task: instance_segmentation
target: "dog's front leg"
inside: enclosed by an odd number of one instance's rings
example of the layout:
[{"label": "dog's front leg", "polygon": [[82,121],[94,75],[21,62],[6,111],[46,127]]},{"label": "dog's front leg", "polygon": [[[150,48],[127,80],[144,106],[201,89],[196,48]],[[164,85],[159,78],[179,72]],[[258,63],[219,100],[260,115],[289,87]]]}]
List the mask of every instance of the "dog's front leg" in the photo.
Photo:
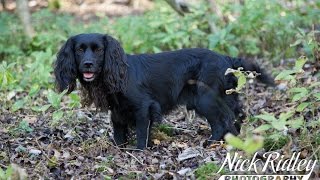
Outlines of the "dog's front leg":
[{"label": "dog's front leg", "polygon": [[121,116],[115,111],[113,111],[111,115],[111,118],[113,126],[114,135],[113,137],[116,145],[121,146],[122,146],[126,143],[127,143],[128,126],[125,123],[122,116]]},{"label": "dog's front leg", "polygon": [[143,115],[139,114],[141,115],[137,116],[136,122],[136,126],[137,144],[137,148],[140,149],[144,149],[146,148],[150,137],[149,136],[150,129],[151,124],[151,120],[149,119],[147,115]]},{"label": "dog's front leg", "polygon": [[123,146],[127,143],[127,139],[128,129],[126,125],[122,125],[118,123],[113,123],[114,136],[114,140],[117,146]]}]

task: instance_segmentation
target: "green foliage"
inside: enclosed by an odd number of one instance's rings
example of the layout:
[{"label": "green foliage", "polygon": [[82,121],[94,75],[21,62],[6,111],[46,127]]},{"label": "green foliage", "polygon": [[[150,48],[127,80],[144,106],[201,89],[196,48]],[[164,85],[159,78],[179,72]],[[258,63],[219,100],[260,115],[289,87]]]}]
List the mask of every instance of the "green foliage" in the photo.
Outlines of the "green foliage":
[{"label": "green foliage", "polygon": [[21,49],[25,48],[25,47],[24,43],[26,38],[24,37],[23,32],[23,27],[19,25],[21,23],[18,23],[18,19],[15,15],[7,13],[8,12],[1,12],[0,15],[0,34],[1,32],[0,41],[0,61],[3,59],[7,61],[10,59],[23,54],[23,50]]},{"label": "green foliage", "polygon": [[12,175],[13,175],[13,171],[14,171],[12,167],[13,166],[9,166],[6,170],[3,170],[0,166],[0,180],[7,180],[11,179]]},{"label": "green foliage", "polygon": [[15,83],[15,80],[12,73],[12,68],[14,67],[15,63],[6,64],[8,63],[5,61],[3,61],[0,65],[0,83],[1,87],[0,89],[5,91],[6,87],[11,86]]},{"label": "green foliage", "polygon": [[292,128],[299,128],[303,127],[303,117],[300,117],[296,119],[289,120],[294,114],[293,110],[285,113],[280,113],[279,118],[276,118],[273,114],[267,113],[260,115],[258,115],[255,117],[263,120],[267,123],[265,125],[265,123],[255,129],[255,132],[259,132],[266,131],[273,128],[274,129],[278,131],[286,131],[288,126]]},{"label": "green foliage", "polygon": [[318,90],[320,86],[320,82],[315,82],[310,85],[311,86],[306,87],[305,88],[303,84],[301,84],[301,80],[305,79],[304,78],[304,72],[303,67],[307,61],[308,59],[304,57],[303,57],[296,60],[293,70],[284,70],[274,79],[288,82],[289,86],[288,92],[290,96],[291,100],[292,103],[296,104],[295,110],[298,112],[308,112],[309,110],[313,110],[313,112],[316,108],[316,102],[320,100],[320,94]]},{"label": "green foliage", "polygon": [[244,141],[240,139],[241,138],[235,136],[231,134],[227,134],[225,137],[225,139],[229,146],[230,144],[231,146],[244,151],[249,154],[253,154],[257,151],[261,149],[263,146],[263,138],[259,136],[247,136]]},{"label": "green foliage", "polygon": [[317,42],[316,38],[316,34],[319,34],[320,32],[320,31],[316,30],[313,30],[309,32],[307,32],[302,29],[298,28],[298,31],[296,35],[296,41],[292,44],[289,46],[296,47],[300,45],[303,49],[303,54],[310,57],[314,57],[311,59],[316,59],[315,56],[315,51],[319,51],[320,46],[320,42]]},{"label": "green foliage", "polygon": [[[200,180],[213,179],[214,179],[215,176],[217,179],[217,174],[215,174],[219,171],[220,167],[216,164],[212,163],[207,163],[203,165],[196,169],[195,174],[196,178]],[[226,173],[225,172],[222,168],[222,171],[218,174],[222,175]]]},{"label": "green foliage", "polygon": [[[266,113],[255,116],[255,118],[261,121],[251,121],[256,124],[261,123],[258,127],[244,127],[246,133],[242,139],[229,134],[225,136],[227,144],[244,151],[248,154],[252,154],[264,147],[268,150],[276,150],[281,148],[287,144],[291,138],[291,134],[289,133],[289,129],[294,130],[307,131],[305,121],[310,118],[310,114],[315,115],[317,110],[319,98],[319,90],[320,83],[316,82],[307,87],[303,87],[302,81],[305,77],[303,68],[308,59],[304,57],[297,59],[292,69],[281,71],[276,78],[276,80],[285,82],[289,85],[287,91],[293,107],[288,107],[286,111],[276,115],[277,113]],[[238,78],[238,87],[233,90],[227,90],[226,93],[239,92],[246,85],[246,77],[251,77],[250,73],[239,70],[231,70],[229,68],[225,74],[232,73]],[[260,134],[260,136],[254,135],[251,133]]]},{"label": "green foliage", "polygon": [[273,113],[267,113],[261,114],[254,117],[263,121],[262,125],[259,126],[253,130],[256,133],[264,134],[267,138],[266,138],[264,147],[268,150],[276,150],[281,148],[287,144],[291,138],[292,134],[288,133],[289,129],[293,130],[298,129],[301,133],[300,137],[309,141],[305,141],[311,143],[306,146],[309,146],[317,141],[314,139],[312,134],[317,134],[318,121],[315,121],[315,117],[317,109],[319,105],[319,89],[320,83],[316,82],[310,83],[310,85],[306,87],[302,82],[305,77],[305,73],[303,68],[308,59],[304,57],[297,59],[293,68],[289,70],[282,70],[276,78],[276,80],[284,82],[288,84],[288,97],[291,102],[291,107],[287,107],[287,112],[282,112],[277,116]]},{"label": "green foliage", "polygon": [[72,93],[68,96],[70,97],[69,106],[71,108],[76,108],[81,106],[81,100],[79,96],[75,93]]},{"label": "green foliage", "polygon": [[226,90],[226,94],[230,94],[234,92],[239,93],[241,93],[244,89],[246,87],[247,79],[252,79],[259,75],[258,73],[249,71],[243,71],[243,68],[241,67],[237,69],[237,70],[229,68],[226,70],[225,75],[227,75],[231,73],[237,78],[237,87],[234,89],[230,89]]},{"label": "green foliage", "polygon": [[161,132],[162,132],[171,137],[172,136],[173,136],[174,131],[172,127],[166,124],[159,124],[159,126],[157,126],[157,129]]},{"label": "green foliage", "polygon": [[297,59],[294,68],[291,70],[285,70],[279,73],[275,78],[275,80],[282,80],[289,81],[290,85],[294,86],[297,83],[296,78],[296,77],[298,74],[303,72],[303,66],[306,62],[308,60],[304,57]]},{"label": "green foliage", "polygon": [[61,5],[60,0],[49,0],[48,4],[48,8],[52,10],[55,10],[60,9]]},{"label": "green foliage", "polygon": [[[298,3],[293,8],[289,8],[283,5],[282,2],[274,0],[268,1],[251,1],[247,0],[241,5],[236,3],[227,5],[225,3],[221,3],[222,12],[225,16],[225,18],[214,19],[218,27],[218,31],[213,33],[209,37],[209,47],[213,49],[233,55],[240,54],[269,56],[274,59],[278,59],[278,57],[291,57],[295,55],[296,50],[288,46],[296,40],[297,27],[305,29],[311,29],[310,25],[315,23],[319,17],[319,9],[315,4]],[[305,11],[301,10],[305,7]]]},{"label": "green foliage", "polygon": [[[110,174],[108,173],[108,169],[110,169],[113,165],[113,158],[112,156],[108,156],[106,159],[99,163],[95,166],[96,170],[97,171],[104,174]],[[105,179],[109,179],[112,178],[107,175],[105,175]]]},{"label": "green foliage", "polygon": [[274,151],[280,149],[286,145],[289,141],[290,140],[289,136],[282,136],[279,134],[273,134],[273,136],[271,137],[267,137],[264,142],[264,149],[268,151]]},{"label": "green foliage", "polygon": [[234,42],[238,41],[237,40],[237,37],[231,32],[233,27],[229,25],[225,27],[227,28],[222,29],[219,31],[215,33],[210,34],[208,37],[209,43],[209,47],[210,49],[214,49],[221,52],[228,54],[231,56],[238,56],[239,52],[239,50]]},{"label": "green foliage", "polygon": [[226,94],[230,94],[234,92],[240,93],[240,91],[245,87],[247,80],[247,76],[249,75],[245,72],[241,70],[243,70],[242,66],[241,68],[239,68],[236,70],[228,68],[225,74],[225,75],[229,75],[227,74],[232,73],[236,78],[237,76],[238,82],[237,80],[237,85],[236,89],[232,89],[226,90]]},{"label": "green foliage", "polygon": [[25,99],[18,100],[14,103],[11,109],[13,112],[14,112],[24,107],[25,103],[26,105],[27,98],[23,98]]},{"label": "green foliage", "polygon": [[11,135],[23,135],[29,133],[30,133],[34,130],[33,129],[26,120],[21,120],[23,121],[20,121],[18,125],[9,131]]},{"label": "green foliage", "polygon": [[50,105],[56,109],[59,109],[60,108],[60,104],[63,96],[66,94],[67,90],[66,90],[61,93],[60,94],[55,92],[51,90],[49,90],[48,93],[47,97],[48,99],[48,103],[49,101]]},{"label": "green foliage", "polygon": [[124,17],[117,20],[114,24],[111,30],[116,37],[122,42],[124,49],[128,52],[133,53],[157,52],[165,50],[171,50],[186,47],[207,47],[207,42],[202,40],[207,36],[205,31],[209,28],[205,18],[203,18],[205,10],[203,6],[199,7],[199,10],[195,11],[192,15],[188,15],[184,17],[177,16],[168,6],[165,2],[159,1],[156,5],[155,10],[148,12],[143,16]]}]

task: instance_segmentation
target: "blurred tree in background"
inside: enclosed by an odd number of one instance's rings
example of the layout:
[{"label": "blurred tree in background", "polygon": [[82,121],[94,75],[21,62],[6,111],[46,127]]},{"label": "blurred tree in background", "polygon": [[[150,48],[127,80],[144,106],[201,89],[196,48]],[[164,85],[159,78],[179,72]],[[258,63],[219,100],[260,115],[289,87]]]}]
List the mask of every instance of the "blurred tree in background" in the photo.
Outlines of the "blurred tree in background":
[{"label": "blurred tree in background", "polygon": [[25,30],[25,35],[29,37],[29,38],[33,37],[34,33],[33,26],[32,28],[31,21],[31,17],[28,4],[28,0],[16,0],[17,6],[16,10],[17,14],[18,14],[23,26],[24,32]]}]

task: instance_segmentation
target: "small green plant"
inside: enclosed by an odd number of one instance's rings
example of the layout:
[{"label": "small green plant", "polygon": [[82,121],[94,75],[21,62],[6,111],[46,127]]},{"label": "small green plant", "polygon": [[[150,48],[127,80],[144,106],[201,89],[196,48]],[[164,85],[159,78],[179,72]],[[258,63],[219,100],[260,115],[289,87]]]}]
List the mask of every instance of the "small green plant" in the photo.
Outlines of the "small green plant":
[{"label": "small green plant", "polygon": [[62,97],[66,94],[67,90],[66,90],[59,94],[60,93],[57,93],[50,89],[48,92],[47,99],[48,97],[48,101],[53,108],[58,109],[60,108],[61,100],[62,102]]},{"label": "small green plant", "polygon": [[19,124],[18,128],[16,130],[23,132],[29,133],[33,131],[34,130],[30,127],[28,122],[24,120],[22,120]]},{"label": "small green plant", "polygon": [[[261,149],[263,146],[264,137],[260,136],[254,135],[250,132],[248,132],[243,139],[243,140],[239,137],[237,137],[231,134],[227,134],[224,138],[227,144],[233,147],[244,151],[248,154],[250,155]],[[233,89],[226,90],[226,94],[237,93],[241,93],[247,85],[247,79],[250,78],[254,78],[259,74],[255,72],[247,71],[243,71],[243,70],[242,66],[236,70],[234,69],[227,69],[225,75],[227,75],[231,73],[236,76],[238,80],[237,83],[237,88]],[[245,91],[247,90],[246,88]]]},{"label": "small green plant", "polygon": [[238,80],[237,81],[237,87],[234,89],[232,89],[226,90],[226,94],[230,94],[235,92],[237,93],[241,93],[241,89],[242,91],[245,87],[247,82],[247,79],[248,77],[253,78],[253,72],[245,71],[244,72],[242,67],[241,67],[237,69],[238,70],[228,68],[225,73],[225,75],[227,75],[231,73],[235,76],[236,76]]},{"label": "small green plant", "polygon": [[101,173],[105,172],[108,172],[108,169],[112,166],[113,158],[112,156],[108,156],[108,157],[97,165],[95,167],[98,172],[103,172]]},{"label": "small green plant", "polygon": [[[195,170],[195,174],[196,178],[200,180],[213,179],[218,177],[217,171],[218,172],[220,168],[217,164],[211,163],[206,163]],[[222,171],[218,174],[222,175],[226,173],[225,172],[223,168]]]},{"label": "small green plant", "polygon": [[273,134],[273,136],[271,137],[266,137],[266,139],[264,141],[264,146],[263,146],[265,150],[270,151],[272,151],[280,149],[286,145],[290,140],[290,136],[285,136],[278,134]]},{"label": "small green plant", "polygon": [[25,170],[25,169],[22,168],[15,164],[11,164],[6,170],[3,170],[0,166],[0,180],[14,180],[18,179],[20,180],[24,180],[28,179],[28,176]]},{"label": "small green plant", "polygon": [[248,154],[254,154],[254,153],[262,148],[264,143],[264,139],[262,136],[258,136],[248,135],[246,136],[244,141],[237,137],[231,134],[227,134],[225,137],[226,143],[231,146],[244,151]]},{"label": "small green plant", "polygon": [[290,82],[289,83],[289,85],[294,86],[295,86],[297,82],[297,78],[304,72],[303,69],[304,64],[307,62],[307,58],[305,57],[301,57],[296,60],[294,68],[289,70],[285,70],[281,72],[276,76],[275,80],[279,81],[281,80]]},{"label": "small green plant", "polygon": [[294,43],[289,46],[293,47],[297,47],[298,45],[302,45],[304,54],[309,57],[314,57],[311,59],[316,59],[316,52],[319,53],[320,42],[318,42],[316,36],[319,36],[320,31],[314,30],[307,32],[304,30],[300,28],[298,28],[298,32],[296,35],[296,39],[297,39]]},{"label": "small green plant", "polygon": [[11,63],[9,64],[5,61],[3,61],[0,65],[0,84],[1,90],[5,90],[10,86],[16,82],[13,76],[12,71],[13,73],[12,69],[15,65],[17,63]]},{"label": "small green plant", "polygon": [[211,34],[208,36],[209,44],[209,49],[213,49],[230,55],[234,57],[238,56],[239,52],[238,48],[236,46],[233,42],[236,41],[237,37],[232,33],[231,33],[233,26],[229,25],[226,28],[222,29],[218,32],[213,34]]},{"label": "small green plant", "polygon": [[9,130],[9,133],[14,136],[18,135],[22,135],[33,132],[33,129],[26,120],[21,120],[23,121],[20,121],[18,125],[15,127]]},{"label": "small green plant", "polygon": [[[264,112],[264,114],[258,115],[254,117],[263,121],[262,125],[254,129],[253,132],[263,134],[267,137],[265,141],[265,148],[269,150],[274,150],[279,149],[286,145],[290,141],[292,134],[289,133],[289,130],[295,130],[299,129],[301,133],[300,136],[304,136],[304,140],[309,139],[310,133],[313,133],[315,131],[308,131],[306,127],[311,126],[313,129],[316,123],[315,119],[317,115],[317,109],[319,105],[320,98],[320,94],[318,88],[320,85],[320,83],[316,81],[310,83],[309,87],[302,83],[305,77],[303,68],[308,59],[306,57],[302,57],[297,59],[293,68],[289,70],[283,70],[275,79],[282,82],[287,84],[288,97],[291,102],[291,107],[287,107],[287,112],[283,112],[278,115],[271,113]],[[315,142],[313,137],[312,140],[307,142]]]},{"label": "small green plant", "polygon": [[319,93],[320,82],[313,82],[307,87],[306,87],[299,81],[302,81],[304,77],[304,72],[303,67],[307,61],[308,60],[306,57],[302,57],[296,60],[294,68],[291,70],[285,70],[280,73],[275,79],[279,81],[289,82],[288,83],[288,90],[291,100],[291,102],[295,105],[295,109],[297,112],[304,113],[311,111],[313,115],[314,114],[318,107],[320,99],[320,91]]},{"label": "small green plant", "polygon": [[157,129],[161,132],[162,132],[171,137],[172,135],[173,137],[174,130],[170,125],[164,124],[159,124],[159,126],[157,126]]},{"label": "small green plant", "polygon": [[81,100],[79,96],[77,96],[79,95],[75,93],[71,93],[69,96],[70,100],[68,104],[69,107],[72,108],[76,108],[81,106]]},{"label": "small green plant", "polygon": [[0,180],[7,180],[11,179],[13,173],[13,169],[12,166],[10,166],[5,170],[3,170],[0,166]]},{"label": "small green plant", "polygon": [[273,114],[269,113],[267,113],[255,116],[256,118],[264,120],[265,123],[264,123],[253,131],[257,132],[268,131],[266,130],[274,129],[280,132],[284,132],[283,133],[285,136],[287,133],[288,127],[293,128],[299,128],[303,127],[303,123],[304,121],[303,117],[300,117],[293,119],[292,118],[295,113],[294,111],[288,111],[290,112],[280,113],[280,114],[278,118],[276,118]]},{"label": "small green plant", "polygon": [[70,118],[73,114],[73,113],[69,108],[70,108],[79,107],[80,105],[80,99],[78,95],[77,94],[73,94],[69,95],[69,101],[68,108],[61,107],[62,100],[63,96],[67,93],[67,90],[64,91],[60,93],[57,93],[51,90],[49,90],[47,96],[49,104],[46,106],[51,107],[55,110],[54,111],[52,114],[52,120],[51,125],[56,125],[63,119],[67,117],[68,118]]},{"label": "small green plant", "polygon": [[288,133],[289,128],[290,129],[296,129],[303,128],[304,122],[304,121],[303,117],[291,118],[294,116],[295,112],[294,111],[290,111],[285,113],[281,113],[277,119],[273,114],[269,113],[267,113],[255,116],[255,117],[264,121],[261,125],[253,130],[254,133],[267,134],[266,137],[264,144],[264,148],[268,150],[276,150],[281,148],[286,145],[289,141],[290,137]]}]

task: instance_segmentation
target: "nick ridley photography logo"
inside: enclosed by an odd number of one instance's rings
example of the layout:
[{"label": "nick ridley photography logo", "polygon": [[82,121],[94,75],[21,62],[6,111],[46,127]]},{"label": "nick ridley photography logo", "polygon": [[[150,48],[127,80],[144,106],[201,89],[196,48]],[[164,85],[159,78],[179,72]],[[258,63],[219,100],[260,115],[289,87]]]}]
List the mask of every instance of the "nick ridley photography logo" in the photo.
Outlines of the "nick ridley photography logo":
[{"label": "nick ridley photography logo", "polygon": [[[231,172],[238,172],[242,173],[246,175],[222,175],[218,180],[307,180],[310,176],[314,169],[317,163],[317,160],[308,159],[299,159],[301,153],[299,151],[298,153],[294,152],[290,159],[286,158],[278,152],[267,152],[262,155],[265,161],[257,158],[257,153],[255,153],[252,159],[245,159],[240,155],[236,152],[233,156],[228,152],[226,158],[224,161],[218,172],[219,174],[223,169],[227,169]],[[296,172],[305,172],[305,174],[300,175],[294,174]],[[247,175],[251,172],[256,172],[254,173],[258,175]],[[289,174],[287,175],[281,175],[283,174]]]}]

